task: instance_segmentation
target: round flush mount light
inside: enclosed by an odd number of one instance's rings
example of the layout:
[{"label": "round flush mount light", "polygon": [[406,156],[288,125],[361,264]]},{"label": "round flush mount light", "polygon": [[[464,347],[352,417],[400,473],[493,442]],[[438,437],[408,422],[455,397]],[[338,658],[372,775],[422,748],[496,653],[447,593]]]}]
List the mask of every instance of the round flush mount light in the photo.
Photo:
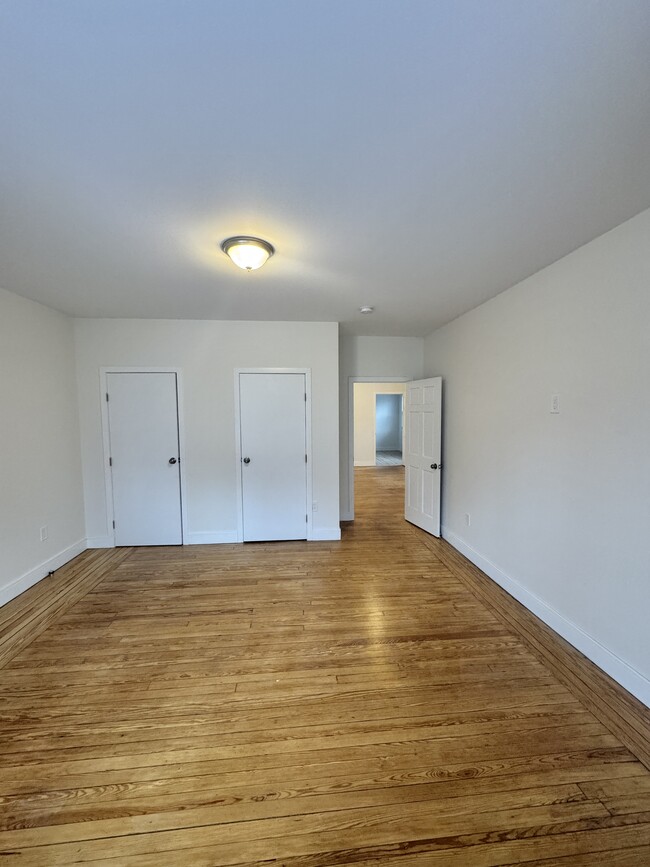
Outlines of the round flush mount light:
[{"label": "round flush mount light", "polygon": [[359,308],[359,312],[363,314],[370,314],[374,312],[374,307],[365,305]]},{"label": "round flush mount light", "polygon": [[223,252],[241,269],[249,271],[259,269],[275,253],[274,247],[266,240],[256,237],[240,235],[227,238],[220,245]]}]

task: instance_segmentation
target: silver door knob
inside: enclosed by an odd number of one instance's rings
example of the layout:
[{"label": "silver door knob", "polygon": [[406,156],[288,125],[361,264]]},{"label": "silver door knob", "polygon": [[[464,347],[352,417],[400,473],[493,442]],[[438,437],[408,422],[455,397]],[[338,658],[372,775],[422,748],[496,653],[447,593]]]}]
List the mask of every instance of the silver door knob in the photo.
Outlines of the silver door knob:
[{"label": "silver door knob", "polygon": [[243,458],[243,464],[249,464],[250,462],[250,458],[248,457]]},{"label": "silver door knob", "polygon": [[177,463],[177,459],[174,457],[173,457],[169,459],[169,464],[173,465]]}]

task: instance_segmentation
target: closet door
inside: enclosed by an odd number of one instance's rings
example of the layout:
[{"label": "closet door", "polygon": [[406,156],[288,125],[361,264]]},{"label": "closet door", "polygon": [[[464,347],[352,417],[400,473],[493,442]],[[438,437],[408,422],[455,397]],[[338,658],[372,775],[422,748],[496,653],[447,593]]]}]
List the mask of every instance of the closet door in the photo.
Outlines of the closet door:
[{"label": "closet door", "polygon": [[177,384],[175,373],[133,373],[107,373],[110,451],[115,529],[115,545],[121,546],[182,545],[182,533]]},{"label": "closet door", "polygon": [[307,471],[306,424],[306,376],[301,373],[239,373],[242,509],[244,541],[307,539]]}]

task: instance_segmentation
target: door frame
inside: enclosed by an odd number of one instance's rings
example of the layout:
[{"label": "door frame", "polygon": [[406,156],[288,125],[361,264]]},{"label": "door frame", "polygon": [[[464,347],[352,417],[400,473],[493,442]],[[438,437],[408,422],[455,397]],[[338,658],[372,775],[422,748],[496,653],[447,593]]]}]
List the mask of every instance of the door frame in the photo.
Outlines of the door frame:
[{"label": "door frame", "polygon": [[115,373],[167,373],[176,375],[177,415],[179,450],[179,466],[181,510],[181,544],[186,545],[187,529],[185,466],[185,436],[183,402],[182,368],[168,366],[164,367],[106,366],[99,369],[100,391],[100,400],[106,507],[106,536],[110,543],[107,547],[115,547],[115,533],[113,525],[115,518],[113,497],[112,474],[110,464],[110,435],[108,402],[105,397],[108,392],[107,375]]},{"label": "door frame", "polygon": [[306,502],[307,526],[306,537],[307,541],[313,541],[313,499],[312,432],[312,395],[311,368],[282,368],[257,367],[253,368],[234,368],[235,442],[236,490],[237,514],[237,542],[243,543],[243,494],[241,470],[242,455],[241,450],[241,416],[239,378],[241,374],[300,374],[305,375],[305,388],[306,392],[305,411],[305,435],[307,459],[306,470]]},{"label": "door frame", "polygon": [[347,457],[348,469],[348,486],[349,520],[354,520],[354,404],[354,384],[358,382],[381,383],[404,383],[413,381],[413,377],[397,376],[350,376],[348,379],[348,453]]}]

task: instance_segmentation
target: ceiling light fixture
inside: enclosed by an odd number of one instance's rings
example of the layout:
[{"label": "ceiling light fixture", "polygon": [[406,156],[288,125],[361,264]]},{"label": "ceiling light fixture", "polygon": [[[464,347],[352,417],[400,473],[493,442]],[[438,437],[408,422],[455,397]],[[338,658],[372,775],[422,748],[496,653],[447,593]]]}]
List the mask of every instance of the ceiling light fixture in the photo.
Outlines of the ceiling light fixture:
[{"label": "ceiling light fixture", "polygon": [[374,312],[374,307],[365,305],[359,308],[359,312],[363,314],[370,314]]},{"label": "ceiling light fixture", "polygon": [[238,267],[248,271],[255,270],[261,267],[275,252],[274,247],[268,242],[260,238],[249,236],[235,236],[225,239],[220,245],[222,250]]}]

